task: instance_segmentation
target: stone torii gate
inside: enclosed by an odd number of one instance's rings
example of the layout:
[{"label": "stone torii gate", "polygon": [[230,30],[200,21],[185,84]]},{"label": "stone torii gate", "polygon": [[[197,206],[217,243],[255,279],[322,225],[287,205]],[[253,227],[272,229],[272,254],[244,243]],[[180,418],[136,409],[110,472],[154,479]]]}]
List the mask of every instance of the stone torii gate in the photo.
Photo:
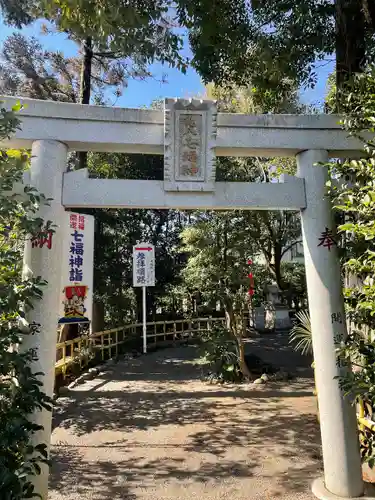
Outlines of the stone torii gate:
[{"label": "stone torii gate", "polygon": [[[300,210],[301,216],[319,408],[325,479],[317,479],[313,485],[313,493],[320,499],[362,497],[363,487],[355,410],[341,393],[336,377],[340,374],[335,355],[335,337],[347,334],[345,321],[337,321],[345,315],[336,245],[325,245],[325,238],[332,238],[333,224],[330,202],[324,195],[328,169],[315,165],[330,158],[357,155],[361,145],[353,138],[348,138],[338,124],[338,117],[330,115],[299,116],[291,115],[263,115],[217,114],[215,102],[190,100],[165,100],[165,111],[103,107],[22,99],[26,107],[21,112],[22,128],[9,140],[3,142],[1,147],[28,148],[32,150],[30,183],[52,200],[51,205],[42,207],[40,216],[56,224],[53,252],[45,248],[33,250],[30,244],[25,253],[25,262],[34,275],[40,275],[48,281],[42,301],[36,302],[28,320],[41,323],[40,336],[27,336],[27,347],[37,347],[39,351],[38,371],[44,372],[44,391],[52,396],[62,259],[62,236],[60,228],[66,207],[127,208],[233,209]],[[164,181],[90,179],[86,170],[66,173],[68,150],[165,154]],[[297,177],[285,176],[282,183],[215,182],[215,156],[259,157],[296,156],[298,167]],[[45,430],[36,438],[46,443],[50,442],[51,414],[43,411],[35,417]],[[47,497],[48,470],[43,469],[42,474],[35,479],[37,490]],[[8,107],[12,106],[18,99],[2,97]]]}]

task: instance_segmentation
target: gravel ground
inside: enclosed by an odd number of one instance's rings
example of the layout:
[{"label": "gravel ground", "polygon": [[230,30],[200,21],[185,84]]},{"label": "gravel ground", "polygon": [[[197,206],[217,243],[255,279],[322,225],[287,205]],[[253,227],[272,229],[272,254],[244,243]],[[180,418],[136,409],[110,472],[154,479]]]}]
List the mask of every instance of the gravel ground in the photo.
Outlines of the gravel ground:
[{"label": "gravel ground", "polygon": [[249,341],[248,350],[297,373],[298,377],[291,382],[273,382],[263,386],[245,385],[231,386],[211,385],[200,380],[202,367],[198,365],[195,347],[170,348],[129,361],[122,361],[113,366],[112,370],[74,389],[69,397],[59,398],[59,407],[55,413],[52,440],[52,467],[49,498],[53,500],[192,500],[269,500],[313,500],[308,487],[312,479],[321,474],[320,445],[312,376],[309,361],[289,351],[286,334],[259,336]]}]

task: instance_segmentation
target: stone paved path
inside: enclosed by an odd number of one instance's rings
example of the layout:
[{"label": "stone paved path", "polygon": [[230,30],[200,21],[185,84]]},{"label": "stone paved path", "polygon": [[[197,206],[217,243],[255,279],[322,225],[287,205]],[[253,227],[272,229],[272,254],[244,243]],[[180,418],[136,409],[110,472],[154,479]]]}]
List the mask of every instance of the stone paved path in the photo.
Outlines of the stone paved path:
[{"label": "stone paved path", "polygon": [[59,408],[55,415],[52,442],[53,467],[50,482],[50,500],[192,500],[270,500],[312,500],[308,484],[321,473],[319,434],[311,373],[304,360],[289,351],[286,336],[260,337],[252,342],[248,349],[282,362],[283,366],[298,365],[298,378],[291,383],[274,382],[266,386],[224,386],[210,385],[200,380],[200,367],[195,364],[196,352],[192,347],[167,349],[130,361],[120,361],[111,371],[75,389],[69,398],[59,398]]}]

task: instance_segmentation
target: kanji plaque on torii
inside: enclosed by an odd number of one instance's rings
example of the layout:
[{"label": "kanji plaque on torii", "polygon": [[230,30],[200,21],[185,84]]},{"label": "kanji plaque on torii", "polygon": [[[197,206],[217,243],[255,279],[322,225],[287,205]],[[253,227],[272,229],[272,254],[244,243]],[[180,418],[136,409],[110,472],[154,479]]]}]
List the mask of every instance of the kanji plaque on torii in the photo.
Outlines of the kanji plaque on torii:
[{"label": "kanji plaque on torii", "polygon": [[164,146],[164,189],[168,191],[213,191],[215,179],[215,154],[214,150],[216,143],[217,113],[216,102],[193,99],[165,99]]}]

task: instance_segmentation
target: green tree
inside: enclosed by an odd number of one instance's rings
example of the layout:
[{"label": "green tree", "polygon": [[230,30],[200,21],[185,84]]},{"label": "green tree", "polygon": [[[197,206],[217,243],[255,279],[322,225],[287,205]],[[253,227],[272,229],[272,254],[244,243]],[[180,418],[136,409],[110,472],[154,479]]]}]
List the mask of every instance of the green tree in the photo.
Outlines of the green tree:
[{"label": "green tree", "polygon": [[[232,58],[229,53],[212,50],[206,54],[206,61],[198,67],[205,83],[213,81],[217,84],[233,84],[246,85],[249,79],[258,87],[274,91],[280,88],[280,74],[300,84],[311,86],[315,85],[317,78],[317,69],[320,64],[326,64],[331,60],[336,60],[336,75],[338,88],[342,88],[346,81],[357,72],[362,71],[368,63],[374,60],[375,7],[371,0],[273,0],[267,1],[251,0],[247,15],[246,30],[242,33],[243,41],[239,45],[239,54]],[[202,34],[198,29],[191,32],[192,45],[199,45]]]},{"label": "green tree", "polygon": [[214,4],[208,0],[197,2],[182,0],[175,2],[171,0],[154,0],[147,2],[143,0],[133,0],[125,4],[120,0],[102,1],[99,9],[96,1],[90,0],[79,2],[75,0],[35,0],[29,3],[19,1],[16,8],[12,0],[2,0],[0,5],[5,21],[19,27],[38,18],[45,18],[52,22],[59,31],[63,31],[82,44],[83,64],[82,72],[81,99],[82,103],[88,104],[91,73],[91,64],[94,59],[104,65],[111,61],[117,61],[116,69],[124,75],[134,65],[135,73],[146,74],[150,63],[158,61],[185,71],[189,62],[183,52],[186,29],[189,35],[194,31],[199,34],[199,40],[191,38],[195,65],[205,64],[207,52],[225,53],[226,57],[237,58],[242,50],[248,50],[244,45],[247,39],[244,35],[247,29],[247,10],[245,0],[234,5],[230,0],[220,0]]},{"label": "green tree", "polygon": [[278,73],[278,83],[277,87],[271,88],[258,84],[256,79],[248,79],[244,85],[233,85],[230,87],[217,85],[212,83],[206,85],[205,96],[210,99],[214,99],[219,101],[220,111],[233,113],[260,114],[272,113],[273,114],[298,114],[306,112],[306,106],[302,105],[299,99],[299,94],[298,81],[285,76],[281,73]]},{"label": "green tree", "polygon": [[[277,285],[284,298],[288,300],[290,308],[293,295],[298,295],[298,288],[294,287],[291,273],[284,273],[287,269],[283,264],[283,259],[290,250],[299,243],[301,243],[301,229],[299,215],[295,213],[287,211],[249,211],[245,213],[244,222],[253,241],[258,254],[264,258],[266,266]],[[295,263],[290,265],[295,268]]]},{"label": "green tree", "polygon": [[283,291],[290,306],[294,305],[294,308],[298,311],[301,307],[306,308],[308,299],[307,294],[307,289],[305,271],[305,267],[303,263],[297,262],[282,262],[281,264],[283,280],[287,285],[287,289]]},{"label": "green tree", "polygon": [[[166,313],[175,314],[176,310],[172,306],[173,302],[165,299],[168,290],[179,282],[179,273],[184,261],[183,256],[176,251],[179,245],[179,233],[187,222],[185,215],[175,210],[150,210],[146,209],[128,210],[103,209],[89,211],[96,216],[97,226],[95,241],[95,264],[94,283],[96,303],[104,305],[107,321],[111,324],[117,323],[121,324],[127,320],[136,320],[141,318],[141,295],[132,288],[132,247],[139,241],[147,241],[155,245],[156,255],[156,286],[148,290],[147,304],[149,317],[154,317],[158,306],[169,304],[171,308]],[[88,156],[89,168],[92,176],[104,178],[119,178],[151,180],[161,180],[163,175],[163,158],[159,156],[93,153]],[[99,326],[104,325],[102,320]]]},{"label": "green tree", "polygon": [[[148,308],[150,317],[154,316],[159,303],[165,305],[168,301],[164,301],[165,289],[178,281],[178,270],[181,265],[181,255],[174,250],[178,245],[178,229],[184,222],[184,217],[175,211],[129,210],[90,210],[96,216],[95,257],[95,319],[99,319],[95,327],[101,329],[106,325],[120,324],[140,317],[141,305],[141,297],[135,295],[132,285],[132,245],[141,239],[147,239],[155,244],[157,251],[157,286],[148,292]],[[21,95],[42,99],[78,102],[80,90],[80,58],[64,58],[62,53],[46,51],[36,39],[28,39],[20,34],[14,34],[6,39],[0,61],[1,91],[6,94]],[[90,153],[88,157],[88,165],[92,176],[108,178],[151,179],[163,179],[163,160],[161,156]],[[93,86],[94,98],[100,101],[102,88],[99,82]],[[66,331],[64,335],[71,335]]]},{"label": "green tree", "polygon": [[[51,229],[51,223],[44,223],[37,215],[38,206],[47,201],[33,189],[25,186],[23,196],[16,195],[15,184],[22,182],[22,175],[27,163],[27,156],[17,151],[2,151],[0,161],[0,418],[1,422],[0,435],[0,497],[5,500],[21,500],[38,496],[29,477],[40,473],[40,467],[42,463],[48,464],[47,443],[35,443],[35,435],[41,427],[32,422],[32,413],[44,409],[51,411],[51,401],[41,390],[43,374],[33,372],[33,364],[37,359],[38,353],[33,349],[21,349],[25,335],[38,335],[38,325],[28,325],[25,319],[25,312],[33,306],[33,302],[41,297],[41,288],[44,283],[40,277],[24,280],[22,274],[23,251],[25,242],[29,235],[45,230]],[[0,112],[0,140],[9,137],[19,126],[19,122],[14,113],[18,108],[10,112],[2,108]]]},{"label": "green tree", "polygon": [[12,25],[19,27],[32,22],[39,18],[46,19],[52,22],[59,31],[65,32],[75,40],[83,45],[83,56],[95,57],[99,62],[105,59],[112,60],[121,60],[123,64],[122,71],[128,71],[132,64],[143,68],[153,61],[159,61],[174,65],[180,65],[184,68],[183,57],[178,53],[181,46],[181,37],[174,32],[167,16],[168,5],[158,0],[147,2],[140,0],[134,0],[126,5],[118,0],[114,2],[103,1],[98,9],[97,2],[90,0],[82,2],[71,1],[62,2],[58,0],[50,2],[39,0],[31,2],[17,2],[17,9],[12,0],[2,0],[0,5],[5,21]]},{"label": "green tree", "polygon": [[[25,96],[38,99],[78,103],[82,102],[81,89],[82,85],[81,78],[81,69],[82,63],[80,55],[73,57],[65,57],[61,51],[55,51],[45,50],[40,42],[34,37],[27,38],[21,33],[13,33],[3,42],[0,60],[0,92],[7,95]],[[94,58],[91,66],[90,93],[93,102],[100,104],[105,104],[104,91],[110,89],[116,99],[130,78],[145,78],[150,73],[142,73],[127,65],[122,67],[122,61],[100,61]]]},{"label": "green tree", "polygon": [[11,0],[0,0],[0,9],[5,22],[8,24],[16,26],[17,28],[21,28],[22,26],[31,23],[34,19],[34,13],[37,2],[25,0],[19,0],[15,1]]},{"label": "green tree", "polygon": [[[299,293],[292,283],[284,278],[282,263],[284,256],[296,245],[301,242],[301,232],[300,219],[297,213],[286,211],[251,210],[243,213],[243,222],[252,240],[257,254],[262,256],[273,279],[290,303],[293,296]],[[229,112],[252,113],[285,113],[289,112],[300,113],[306,109],[298,101],[298,86],[290,80],[285,79],[283,84],[284,88],[284,93],[253,86],[226,88],[210,85],[207,89],[207,97],[218,99],[220,110]],[[296,170],[296,163],[294,158],[269,158],[254,157],[250,158],[217,158],[217,181],[268,182],[276,182],[281,174],[294,174]]]},{"label": "green tree", "polygon": [[102,2],[99,10],[95,1],[57,0],[52,1],[40,0],[27,3],[2,0],[0,4],[6,21],[20,26],[36,17],[46,17],[52,20],[59,29],[73,34],[84,43],[83,48],[90,58],[93,43],[97,44],[99,52],[122,53],[122,57],[137,52],[145,56],[147,62],[158,60],[177,66],[184,70],[188,61],[180,54],[184,36],[175,27],[186,28],[193,55],[191,62],[206,83],[246,85],[249,79],[258,87],[271,90],[282,89],[283,83],[280,79],[280,74],[304,85],[314,85],[317,78],[317,62],[335,58],[338,89],[355,73],[363,70],[366,65],[374,59],[375,7],[371,0],[271,0],[266,2],[258,0],[242,0],[234,4],[229,0],[221,0],[214,3],[208,0],[193,1],[189,0],[156,0],[146,3],[141,0],[134,0],[125,5],[119,0]]},{"label": "green tree", "polygon": [[338,227],[339,231],[345,235],[345,245],[343,252],[345,268],[358,277],[355,284],[346,289],[349,316],[359,328],[363,325],[375,329],[374,312],[375,286],[372,279],[374,270],[375,208],[375,130],[374,126],[375,104],[375,99],[373,91],[375,80],[375,70],[372,69],[357,78],[353,90],[347,97],[347,113],[345,117],[344,126],[349,133],[363,140],[366,157],[359,160],[347,160],[330,166],[339,181],[338,185],[332,186],[332,193],[337,211],[345,213],[345,222]]},{"label": "green tree", "polygon": [[[156,61],[179,67],[182,71],[186,71],[186,62],[180,54],[181,44],[181,37],[175,33],[166,16],[167,8],[164,3],[158,0],[147,2],[136,0],[125,5],[121,2],[106,1],[101,3],[99,9],[96,1],[88,0],[83,2],[69,1],[65,2],[37,0],[28,4],[22,2],[18,8],[14,8],[13,1],[3,0],[0,4],[5,20],[9,23],[20,27],[38,18],[46,18],[60,31],[66,32],[69,37],[81,45],[82,56],[80,74],[79,98],[73,100],[82,104],[90,104],[92,86],[116,86],[116,96],[121,94],[121,90],[127,83],[128,78],[145,78],[150,75],[148,69],[150,64]],[[77,156],[80,169],[87,167],[87,152],[79,152]]]},{"label": "green tree", "polygon": [[46,51],[35,37],[27,38],[20,33],[14,33],[4,40],[0,57],[0,93],[6,95],[24,96],[44,100],[78,102],[79,90],[79,58],[65,58],[61,52]]},{"label": "green tree", "polygon": [[245,335],[245,314],[250,308],[250,301],[248,293],[249,285],[248,275],[249,271],[248,261],[253,255],[253,246],[243,221],[242,212],[207,212],[197,217],[195,222],[181,232],[182,250],[188,254],[188,262],[182,274],[188,289],[199,291],[204,301],[215,304],[218,300],[225,312],[227,328],[238,343],[239,358],[241,373],[247,377],[251,377],[245,361],[245,355],[243,339]]},{"label": "green tree", "polygon": [[105,0],[98,9],[95,1],[89,0],[79,3],[74,0],[63,1],[55,0],[51,2],[44,0],[41,10],[64,31],[71,31],[82,40],[91,37],[101,48],[115,53],[120,52],[125,53],[129,47],[132,54],[135,49],[146,58],[147,62],[152,60],[165,62],[184,71],[188,62],[181,50],[184,45],[184,28],[186,29],[194,56],[193,62],[199,73],[201,66],[206,69],[209,56],[214,53],[216,57],[221,57],[235,61],[239,69],[243,61],[243,55],[248,49],[248,38],[249,18],[247,2],[243,0],[235,4],[230,0],[219,0],[213,3],[209,0],[192,1],[188,0],[155,0],[147,2],[140,0],[134,0],[125,4],[120,0]]},{"label": "green tree", "polygon": [[[374,375],[375,349],[374,337],[375,325],[375,244],[375,97],[374,93],[375,83],[375,69],[371,68],[356,78],[351,92],[347,94],[343,106],[346,111],[343,127],[351,135],[361,139],[364,145],[364,153],[361,159],[351,160],[329,165],[338,181],[330,190],[338,212],[344,215],[344,221],[338,228],[344,238],[345,244],[342,249],[343,269],[349,272],[349,279],[344,292],[348,318],[351,324],[351,331],[347,339],[337,339],[337,349],[340,362],[354,365],[357,369],[341,380],[342,387],[356,403],[364,403],[366,416],[372,419],[375,408],[375,379]],[[375,465],[374,444],[374,434],[366,429],[361,428],[361,450],[363,460],[368,461],[371,467]]]}]

